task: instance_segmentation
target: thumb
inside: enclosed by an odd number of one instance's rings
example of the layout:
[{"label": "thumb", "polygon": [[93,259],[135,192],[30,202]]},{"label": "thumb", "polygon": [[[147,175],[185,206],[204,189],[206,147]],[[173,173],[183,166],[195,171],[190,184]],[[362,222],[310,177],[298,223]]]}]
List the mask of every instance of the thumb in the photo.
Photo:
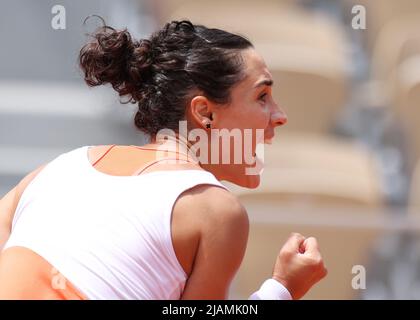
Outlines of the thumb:
[{"label": "thumb", "polygon": [[304,240],[301,246],[301,253],[304,253],[310,255],[318,255],[320,254],[318,242],[317,242],[316,238],[312,237],[308,237],[308,238]]},{"label": "thumb", "polygon": [[289,251],[298,253],[301,252],[301,249],[305,240],[305,237],[302,235],[298,233],[292,233],[289,237],[284,246]]}]

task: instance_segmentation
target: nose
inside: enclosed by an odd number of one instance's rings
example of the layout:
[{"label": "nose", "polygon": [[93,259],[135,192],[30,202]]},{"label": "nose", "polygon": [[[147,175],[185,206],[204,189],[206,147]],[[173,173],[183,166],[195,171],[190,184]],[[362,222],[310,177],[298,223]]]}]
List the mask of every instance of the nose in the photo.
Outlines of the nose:
[{"label": "nose", "polygon": [[273,127],[285,125],[287,122],[287,116],[285,112],[279,107],[276,105],[271,114],[271,123]]}]

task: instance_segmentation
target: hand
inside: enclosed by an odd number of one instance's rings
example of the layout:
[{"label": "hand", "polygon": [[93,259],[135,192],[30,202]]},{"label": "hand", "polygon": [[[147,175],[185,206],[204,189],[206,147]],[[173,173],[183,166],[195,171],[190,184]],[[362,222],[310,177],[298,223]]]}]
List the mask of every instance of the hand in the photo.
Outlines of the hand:
[{"label": "hand", "polygon": [[293,299],[299,299],[306,294],[309,289],[327,275],[327,269],[325,268],[321,254],[319,250],[317,240],[313,237],[306,238],[300,234],[296,233],[292,233],[280,251],[275,264],[272,278],[278,281],[286,287],[290,293]]}]

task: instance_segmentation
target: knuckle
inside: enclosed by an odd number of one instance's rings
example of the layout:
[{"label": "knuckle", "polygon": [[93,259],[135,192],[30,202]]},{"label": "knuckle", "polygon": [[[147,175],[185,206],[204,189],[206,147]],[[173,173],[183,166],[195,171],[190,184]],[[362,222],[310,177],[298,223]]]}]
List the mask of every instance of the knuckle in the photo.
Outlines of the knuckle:
[{"label": "knuckle", "polygon": [[309,240],[313,242],[315,243],[313,244],[318,244],[318,242],[316,238],[312,236],[310,237],[307,238],[308,242]]},{"label": "knuckle", "polygon": [[320,280],[326,277],[328,273],[327,269],[324,267],[320,269],[318,273],[318,279],[320,279]]},{"label": "knuckle", "polygon": [[289,238],[298,238],[300,239],[305,237],[301,234],[296,232],[293,232],[291,233]]},{"label": "knuckle", "polygon": [[282,248],[279,254],[280,259],[289,259],[291,257],[292,253],[288,248]]},{"label": "knuckle", "polygon": [[323,266],[323,261],[322,257],[317,255],[317,256],[310,257],[309,260],[310,265],[311,265],[316,268],[324,267]]}]

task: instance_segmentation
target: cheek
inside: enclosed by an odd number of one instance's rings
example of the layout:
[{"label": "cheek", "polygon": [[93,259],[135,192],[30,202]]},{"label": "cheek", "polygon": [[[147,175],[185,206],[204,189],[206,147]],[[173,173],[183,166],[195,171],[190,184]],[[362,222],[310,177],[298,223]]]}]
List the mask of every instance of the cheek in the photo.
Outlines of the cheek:
[{"label": "cheek", "polygon": [[248,120],[250,125],[250,128],[259,129],[266,129],[269,123],[270,119],[270,115],[269,108],[265,106],[258,104],[253,109],[248,116]]},{"label": "cheek", "polygon": [[232,129],[236,128],[243,129],[264,129],[268,126],[270,119],[270,112],[269,108],[267,104],[264,106],[257,102],[252,103],[246,103],[239,105],[231,106],[223,112],[222,117],[221,126],[225,128]]},{"label": "cheek", "polygon": [[[243,129],[252,129],[252,138],[247,137],[248,141],[252,141],[252,150],[256,151],[255,150],[258,143],[262,143],[264,140],[264,133],[268,126],[270,121],[270,114],[268,108],[264,108],[261,104],[256,104],[258,105],[254,105],[252,110],[246,114],[246,125],[243,126]],[[245,148],[244,151],[245,153]]]},{"label": "cheek", "polygon": [[247,105],[247,106],[242,114],[241,118],[246,125],[243,127],[253,129],[265,129],[269,123],[270,117],[270,111],[267,104],[263,105],[258,102],[254,102]]}]

